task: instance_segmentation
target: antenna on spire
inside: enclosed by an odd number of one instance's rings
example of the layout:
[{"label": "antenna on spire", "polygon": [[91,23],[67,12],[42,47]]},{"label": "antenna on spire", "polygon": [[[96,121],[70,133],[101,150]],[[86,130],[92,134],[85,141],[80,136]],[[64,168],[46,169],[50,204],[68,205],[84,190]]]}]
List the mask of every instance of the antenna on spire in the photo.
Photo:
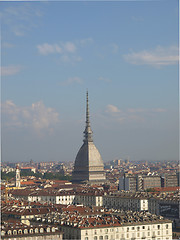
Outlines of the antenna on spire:
[{"label": "antenna on spire", "polygon": [[89,106],[88,95],[88,91],[87,89],[86,96],[86,122],[87,126],[90,126],[89,113]]},{"label": "antenna on spire", "polygon": [[88,91],[87,89],[86,96],[86,127],[84,132],[84,136],[85,136],[84,142],[93,141],[92,138],[92,131],[90,125],[90,121],[89,106]]}]

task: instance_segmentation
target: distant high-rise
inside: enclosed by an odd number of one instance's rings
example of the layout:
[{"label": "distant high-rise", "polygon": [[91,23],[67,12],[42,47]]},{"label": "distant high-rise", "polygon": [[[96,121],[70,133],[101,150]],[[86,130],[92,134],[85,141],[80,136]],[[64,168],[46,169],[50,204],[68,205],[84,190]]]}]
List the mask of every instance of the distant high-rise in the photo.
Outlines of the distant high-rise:
[{"label": "distant high-rise", "polygon": [[75,160],[74,169],[72,175],[72,181],[75,182],[79,183],[92,182],[105,182],[106,179],[104,169],[104,165],[100,154],[93,142],[92,135],[92,131],[90,126],[89,111],[88,97],[88,93],[87,91],[86,106],[86,125],[84,133],[84,142],[79,151],[77,155]]}]

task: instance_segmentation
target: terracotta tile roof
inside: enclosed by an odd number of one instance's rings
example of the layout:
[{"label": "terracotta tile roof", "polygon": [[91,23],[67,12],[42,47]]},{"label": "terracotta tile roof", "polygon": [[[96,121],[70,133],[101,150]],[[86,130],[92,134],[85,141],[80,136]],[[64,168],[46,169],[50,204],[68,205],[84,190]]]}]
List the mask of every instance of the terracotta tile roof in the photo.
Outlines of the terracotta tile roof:
[{"label": "terracotta tile roof", "polygon": [[173,192],[179,190],[180,190],[180,187],[164,187],[160,188],[156,187],[154,189],[158,192]]},{"label": "terracotta tile roof", "polygon": [[21,185],[34,185],[37,184],[33,181],[23,181],[22,180]]},{"label": "terracotta tile roof", "polygon": [[2,208],[2,214],[9,215],[23,216],[32,215],[39,215],[46,214],[52,212],[61,212],[61,208],[55,207],[48,207],[32,208],[27,209],[15,207],[13,207],[6,206]]}]

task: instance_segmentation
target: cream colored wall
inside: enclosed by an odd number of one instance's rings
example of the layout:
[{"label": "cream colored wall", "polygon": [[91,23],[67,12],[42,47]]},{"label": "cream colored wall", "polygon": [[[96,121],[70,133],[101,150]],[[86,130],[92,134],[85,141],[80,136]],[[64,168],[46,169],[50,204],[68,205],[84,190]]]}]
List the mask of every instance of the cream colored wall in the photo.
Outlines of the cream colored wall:
[{"label": "cream colored wall", "polygon": [[[108,239],[120,239],[122,238],[131,240],[131,238],[135,238],[138,240],[142,239],[142,237],[144,237],[148,240],[152,240],[153,235],[156,235],[155,239],[158,240],[172,240],[172,224],[170,223],[165,223],[161,224],[159,222],[159,224],[139,225],[134,225],[114,227],[100,228],[99,228],[97,224],[97,228],[93,228],[79,229],[81,233],[81,240],[94,240],[97,235],[97,240],[99,240],[101,235],[103,238],[103,240]],[[67,238],[71,232],[70,227],[65,227],[63,230],[66,232],[65,235]],[[166,229],[166,224],[168,224],[168,229]],[[158,229],[158,225],[160,225],[160,229]]]}]

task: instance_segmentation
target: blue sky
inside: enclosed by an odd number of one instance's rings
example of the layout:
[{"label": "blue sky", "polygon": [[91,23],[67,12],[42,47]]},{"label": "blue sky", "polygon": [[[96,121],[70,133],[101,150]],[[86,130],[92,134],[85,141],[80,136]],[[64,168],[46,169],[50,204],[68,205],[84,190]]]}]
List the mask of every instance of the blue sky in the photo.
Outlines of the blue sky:
[{"label": "blue sky", "polygon": [[3,161],[28,161],[32,159],[36,161],[73,161],[82,143],[85,124],[85,102],[86,88],[89,92],[91,124],[94,135],[94,141],[101,154],[104,161],[128,157],[132,160],[178,160],[178,154],[178,9],[178,0],[168,0],[166,1],[112,1],[46,2],[1,2],[1,58],[2,120],[2,137]]}]

